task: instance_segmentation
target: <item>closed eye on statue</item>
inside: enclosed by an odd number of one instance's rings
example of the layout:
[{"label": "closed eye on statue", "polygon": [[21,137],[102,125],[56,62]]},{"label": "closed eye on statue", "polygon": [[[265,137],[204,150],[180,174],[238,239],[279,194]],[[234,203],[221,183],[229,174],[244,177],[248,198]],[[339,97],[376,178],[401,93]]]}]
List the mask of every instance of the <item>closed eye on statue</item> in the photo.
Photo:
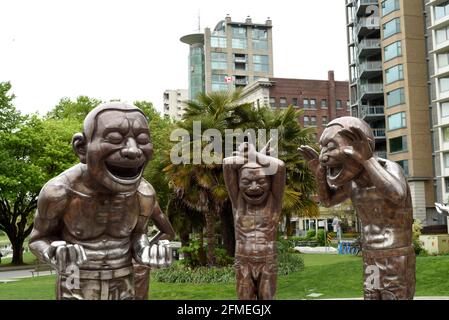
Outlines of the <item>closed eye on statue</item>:
[{"label": "closed eye on statue", "polygon": [[251,182],[247,179],[243,179],[240,181],[244,184],[248,184]]},{"label": "closed eye on statue", "polygon": [[263,184],[267,183],[267,180],[264,178],[260,179],[258,181],[259,184]]},{"label": "closed eye on statue", "polygon": [[150,139],[148,134],[146,133],[142,133],[140,134],[136,137],[136,139],[137,143],[142,145],[150,143]]},{"label": "closed eye on statue", "polygon": [[123,135],[118,132],[110,132],[105,136],[105,140],[110,143],[114,144],[118,144],[122,142],[123,140]]},{"label": "closed eye on statue", "polygon": [[328,150],[331,151],[337,148],[337,144],[336,142],[331,140],[327,145]]}]

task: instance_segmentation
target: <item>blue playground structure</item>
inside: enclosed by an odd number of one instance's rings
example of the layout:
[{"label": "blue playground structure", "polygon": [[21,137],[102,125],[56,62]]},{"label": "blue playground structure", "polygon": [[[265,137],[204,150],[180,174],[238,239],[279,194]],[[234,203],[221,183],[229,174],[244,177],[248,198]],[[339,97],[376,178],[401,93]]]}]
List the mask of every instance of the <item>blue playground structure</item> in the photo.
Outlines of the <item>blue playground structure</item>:
[{"label": "blue playground structure", "polygon": [[338,245],[338,254],[343,255],[347,255],[349,254],[356,255],[358,254],[360,250],[357,244],[356,245],[356,241],[340,241]]}]

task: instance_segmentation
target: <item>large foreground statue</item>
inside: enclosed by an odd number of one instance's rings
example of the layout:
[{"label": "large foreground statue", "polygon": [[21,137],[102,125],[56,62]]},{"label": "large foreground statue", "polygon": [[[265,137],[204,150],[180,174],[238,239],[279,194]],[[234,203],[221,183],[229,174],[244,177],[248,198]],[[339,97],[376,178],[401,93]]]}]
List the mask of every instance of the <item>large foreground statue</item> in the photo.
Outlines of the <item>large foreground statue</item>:
[{"label": "large foreground statue", "polygon": [[[236,277],[238,298],[242,300],[271,300],[275,297],[277,277],[277,258],[276,235],[281,213],[286,176],[284,163],[280,160],[262,152],[258,153],[253,145],[244,144],[240,147],[240,151],[237,156],[224,159],[224,177],[232,204],[234,216],[236,247],[235,257],[236,261]],[[274,175],[268,169],[276,168]]]},{"label": "large foreground statue", "polygon": [[[153,153],[147,119],[138,107],[118,103],[101,105],[91,111],[84,120],[84,132],[73,136],[73,147],[81,162],[48,182],[40,192],[34,227],[29,245],[32,252],[42,260],[54,266],[58,270],[57,289],[57,299],[136,299],[135,283],[132,260],[143,266],[153,267],[164,266],[171,262],[170,249],[164,245],[153,245],[174,235],[171,225],[158,206],[155,191],[151,185],[142,178],[142,174]],[[137,293],[139,297],[143,297],[148,278],[148,271],[144,269],[139,272]],[[160,231],[150,242],[147,237],[148,224],[151,219]]]},{"label": "large foreground statue", "polygon": [[358,118],[344,117],[335,120],[328,124],[320,139],[321,151],[320,155],[310,147],[302,146],[299,151],[302,156],[307,160],[310,168],[316,177],[320,201],[327,207],[333,206],[350,198],[362,223],[362,242],[364,266],[364,295],[366,300],[376,300],[413,299],[415,288],[415,255],[412,243],[412,233],[413,217],[410,190],[401,167],[397,163],[387,160],[378,158],[373,154],[375,143],[374,136],[368,124]]}]

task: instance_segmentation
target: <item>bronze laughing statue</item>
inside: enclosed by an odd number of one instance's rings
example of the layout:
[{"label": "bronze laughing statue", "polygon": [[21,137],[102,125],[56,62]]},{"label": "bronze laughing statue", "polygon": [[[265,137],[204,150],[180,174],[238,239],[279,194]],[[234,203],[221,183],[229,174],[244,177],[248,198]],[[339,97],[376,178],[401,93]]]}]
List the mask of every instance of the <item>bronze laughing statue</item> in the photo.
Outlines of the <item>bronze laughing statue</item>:
[{"label": "bronze laughing statue", "polygon": [[413,222],[412,205],[410,190],[400,166],[394,162],[378,158],[373,153],[375,142],[372,131],[367,123],[357,118],[343,117],[335,120],[328,124],[320,139],[321,151],[320,155],[313,149],[307,146],[302,146],[299,150],[300,154],[307,160],[310,168],[316,177],[319,196],[322,204],[328,207],[338,204],[350,198],[362,223],[362,241],[364,268],[364,296],[366,300],[406,300],[413,299],[415,290],[415,255],[412,243],[412,226]]},{"label": "bronze laughing statue", "polygon": [[[136,299],[136,292],[132,262],[133,258],[140,265],[151,267],[163,267],[171,262],[170,249],[159,241],[173,237],[174,232],[168,220],[162,213],[157,203],[155,191],[151,185],[142,178],[142,174],[153,153],[147,119],[138,107],[117,103],[112,103],[97,107],[88,114],[84,122],[84,132],[74,135],[72,145],[81,162],[48,182],[40,192],[34,226],[29,245],[32,252],[40,259],[52,265],[58,272],[56,299]],[[150,219],[160,231],[150,242],[146,234]],[[148,278],[138,279],[139,287],[145,286],[148,282]],[[140,277],[148,277],[148,272],[140,272]],[[137,296],[145,294],[137,290]]]},{"label": "bronze laughing statue", "polygon": [[[239,149],[237,156],[225,158],[223,167],[225,181],[233,207],[236,243],[236,279],[238,298],[242,300],[271,300],[275,297],[277,277],[277,261],[276,234],[281,214],[286,175],[284,163],[279,159],[269,156],[263,151],[257,153],[253,144],[243,144]],[[268,172],[268,168],[276,170],[272,173]]]}]

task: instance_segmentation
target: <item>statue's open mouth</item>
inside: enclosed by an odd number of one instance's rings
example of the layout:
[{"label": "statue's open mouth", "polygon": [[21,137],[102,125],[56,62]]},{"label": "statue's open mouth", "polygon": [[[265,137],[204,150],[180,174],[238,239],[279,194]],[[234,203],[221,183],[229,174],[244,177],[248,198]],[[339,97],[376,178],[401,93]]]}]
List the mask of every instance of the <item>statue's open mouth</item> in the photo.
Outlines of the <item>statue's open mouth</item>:
[{"label": "statue's open mouth", "polygon": [[258,191],[260,192],[245,192],[245,195],[250,199],[256,201],[260,200],[264,197],[265,193],[262,191]]},{"label": "statue's open mouth", "polygon": [[338,177],[341,173],[343,171],[343,167],[341,166],[338,166],[334,167],[327,167],[327,174],[329,178],[334,179]]},{"label": "statue's open mouth", "polygon": [[135,180],[139,178],[141,176],[144,166],[143,164],[139,166],[127,166],[123,165],[123,166],[106,162],[106,167],[109,172],[112,175],[117,178],[121,180]]}]

